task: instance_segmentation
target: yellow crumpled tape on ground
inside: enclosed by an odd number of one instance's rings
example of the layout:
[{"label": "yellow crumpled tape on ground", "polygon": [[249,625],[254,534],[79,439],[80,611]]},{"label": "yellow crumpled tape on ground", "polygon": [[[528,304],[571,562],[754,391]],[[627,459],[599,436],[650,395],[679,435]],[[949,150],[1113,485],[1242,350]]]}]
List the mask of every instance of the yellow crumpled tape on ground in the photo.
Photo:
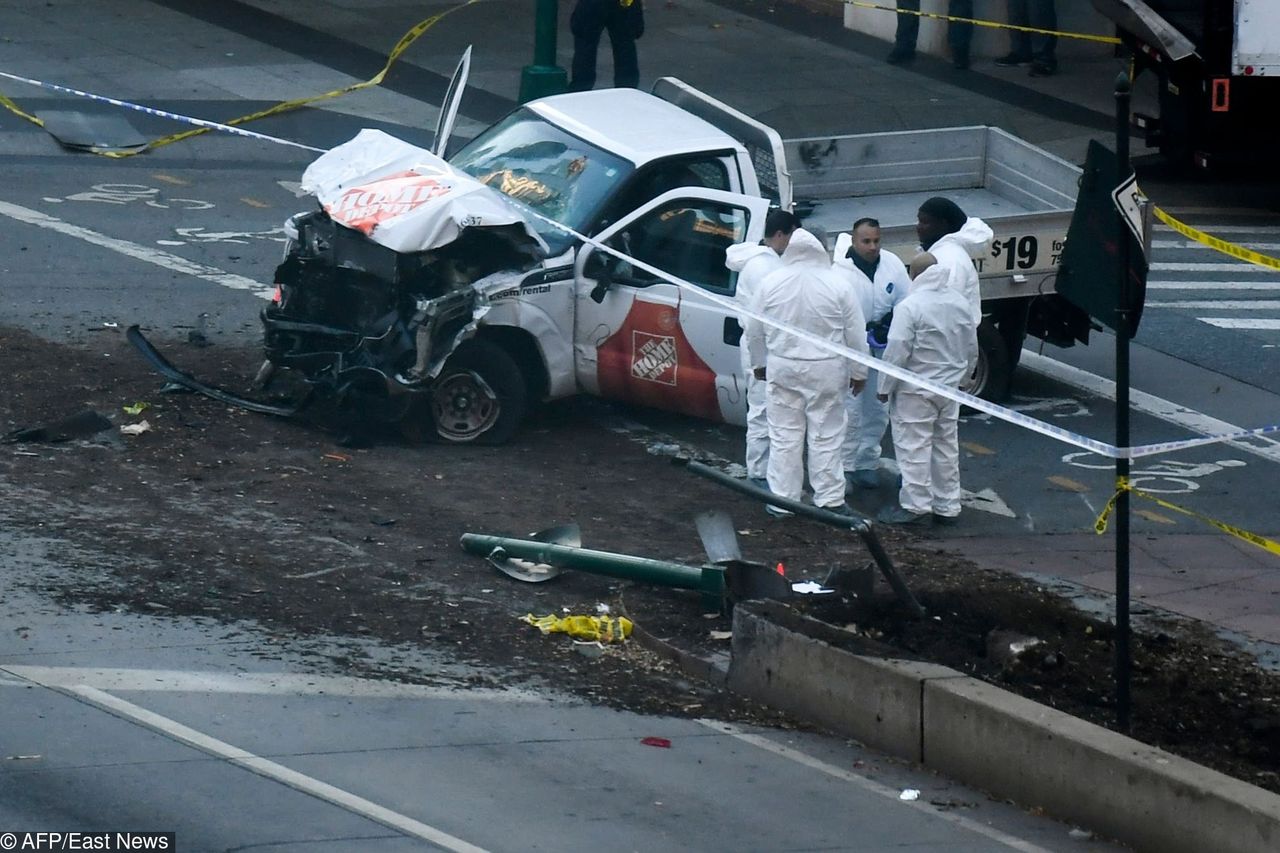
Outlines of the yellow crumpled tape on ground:
[{"label": "yellow crumpled tape on ground", "polygon": [[575,637],[602,642],[621,642],[631,635],[633,625],[632,621],[624,617],[576,615],[562,616],[550,615],[537,617],[530,613],[520,619],[538,628],[544,633],[566,633]]},{"label": "yellow crumpled tape on ground", "polygon": [[1222,532],[1276,555],[1280,555],[1280,543],[1246,530],[1166,501],[1134,487],[1127,478],[1122,477],[1117,479],[1117,489],[1105,506],[1095,522],[1095,533],[1100,535],[1106,532],[1111,515],[1115,508],[1119,497],[1125,491],[1150,501],[1166,509],[1199,519]]},{"label": "yellow crumpled tape on ground", "polygon": [[[321,101],[335,98],[367,88],[380,85],[395,62],[420,36],[446,16],[482,0],[466,0],[458,5],[450,7],[416,24],[403,34],[389,54],[382,68],[370,79],[320,94],[281,102],[263,110],[228,120],[223,124],[237,126],[263,118],[287,112]],[[176,133],[153,140],[144,147],[134,151],[97,151],[92,153],[113,159],[122,159],[183,140],[211,132],[211,128],[200,127]],[[10,99],[0,92],[0,106],[31,122],[43,127],[45,123],[36,116],[24,112]]]}]

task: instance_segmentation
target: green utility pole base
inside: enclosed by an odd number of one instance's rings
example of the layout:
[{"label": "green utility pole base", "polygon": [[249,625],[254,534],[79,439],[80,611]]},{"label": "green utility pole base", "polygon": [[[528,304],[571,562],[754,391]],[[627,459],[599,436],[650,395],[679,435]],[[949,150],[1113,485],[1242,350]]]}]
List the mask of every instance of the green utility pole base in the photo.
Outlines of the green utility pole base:
[{"label": "green utility pole base", "polygon": [[520,103],[525,103],[531,100],[552,95],[561,94],[567,91],[568,85],[567,74],[565,69],[552,65],[527,65],[522,70],[519,98]]}]

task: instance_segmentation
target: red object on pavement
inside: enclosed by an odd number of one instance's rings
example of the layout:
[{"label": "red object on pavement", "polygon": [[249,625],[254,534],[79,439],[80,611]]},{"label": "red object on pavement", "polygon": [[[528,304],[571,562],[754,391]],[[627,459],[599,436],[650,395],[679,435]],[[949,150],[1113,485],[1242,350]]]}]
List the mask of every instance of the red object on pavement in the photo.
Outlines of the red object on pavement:
[{"label": "red object on pavement", "polygon": [[783,563],[779,562],[776,567],[776,572],[778,575],[785,576],[785,568]]},{"label": "red object on pavement", "polygon": [[644,737],[640,742],[644,745],[663,748],[671,748],[671,741],[668,739],[660,737]]}]

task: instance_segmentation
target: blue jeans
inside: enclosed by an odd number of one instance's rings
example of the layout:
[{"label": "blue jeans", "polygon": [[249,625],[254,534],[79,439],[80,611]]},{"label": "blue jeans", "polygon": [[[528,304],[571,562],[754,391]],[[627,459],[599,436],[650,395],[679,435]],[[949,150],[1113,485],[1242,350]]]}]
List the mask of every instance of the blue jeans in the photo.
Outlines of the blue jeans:
[{"label": "blue jeans", "polygon": [[[1008,12],[1010,25],[1050,30],[1057,30],[1057,20],[1054,0],[1009,0]],[[1010,30],[1011,53],[1021,57],[1027,57],[1034,61],[1052,66],[1057,64],[1055,54],[1057,37]]]},{"label": "blue jeans", "polygon": [[[895,51],[906,53],[914,53],[917,43],[920,18],[915,15],[899,14],[895,36]],[[948,27],[948,42],[953,59],[968,62],[973,29],[973,24],[951,22]],[[973,0],[949,0],[947,14],[956,17],[973,18]],[[920,0],[898,0],[897,5],[901,10],[920,11]]]}]

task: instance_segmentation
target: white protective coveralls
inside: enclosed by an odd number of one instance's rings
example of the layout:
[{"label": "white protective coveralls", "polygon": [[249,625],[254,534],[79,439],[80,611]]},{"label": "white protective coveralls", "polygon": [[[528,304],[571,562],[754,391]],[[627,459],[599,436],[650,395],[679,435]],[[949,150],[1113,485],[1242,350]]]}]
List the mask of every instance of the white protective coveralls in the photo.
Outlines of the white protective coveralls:
[{"label": "white protective coveralls", "polygon": [[975,331],[982,318],[979,278],[972,258],[985,254],[994,235],[992,230],[981,218],[969,217],[959,231],[943,236],[927,249],[937,260],[937,265],[952,270],[951,281],[968,301],[974,318]]},{"label": "white protective coveralls", "polygon": [[[844,507],[845,484],[840,453],[847,422],[842,400],[851,378],[865,380],[868,368],[757,319],[749,318],[746,330],[749,348],[764,340],[767,350],[767,383],[770,450],[768,481],[771,492],[796,501],[802,492],[804,451],[808,449],[808,472],[816,506]],[[756,299],[757,310],[773,319],[823,339],[867,353],[863,312],[846,279],[832,267],[829,255],[815,236],[804,229],[795,229],[782,256],[784,267],[767,276]]]},{"label": "white protective coveralls", "polygon": [[[835,266],[852,280],[867,323],[874,322],[896,307],[909,292],[910,280],[906,266],[896,254],[884,249],[880,254],[873,281],[847,256],[852,244],[851,234],[843,233],[838,236],[835,246]],[[887,406],[879,401],[875,392],[879,374],[873,370],[868,373],[868,389],[860,395],[847,394],[845,400],[848,422],[843,451],[844,472],[877,471],[881,452],[882,441],[889,418]],[[883,350],[870,346],[871,355],[880,358]]]},{"label": "white protective coveralls", "polygon": [[[763,339],[757,340],[757,348],[753,352],[745,335],[740,342],[741,363],[747,395],[747,411],[745,467],[749,479],[766,479],[769,447],[766,382],[755,378],[753,368],[766,366],[766,352]],[[752,308],[762,282],[767,275],[783,266],[782,258],[771,247],[750,243],[740,243],[729,246],[726,252],[726,267],[738,273],[735,298],[744,307]],[[739,321],[745,330],[747,323],[744,315]]]},{"label": "white protective coveralls", "polygon": [[[895,451],[902,479],[899,501],[902,508],[914,514],[932,513],[948,519],[959,515],[961,498],[957,426],[960,404],[943,396],[882,374],[879,383],[879,393],[889,395],[889,409]],[[883,360],[950,388],[957,388],[972,370],[977,358],[976,326],[970,304],[951,281],[951,271],[939,263],[926,269],[913,281],[910,294],[896,307]]]}]

